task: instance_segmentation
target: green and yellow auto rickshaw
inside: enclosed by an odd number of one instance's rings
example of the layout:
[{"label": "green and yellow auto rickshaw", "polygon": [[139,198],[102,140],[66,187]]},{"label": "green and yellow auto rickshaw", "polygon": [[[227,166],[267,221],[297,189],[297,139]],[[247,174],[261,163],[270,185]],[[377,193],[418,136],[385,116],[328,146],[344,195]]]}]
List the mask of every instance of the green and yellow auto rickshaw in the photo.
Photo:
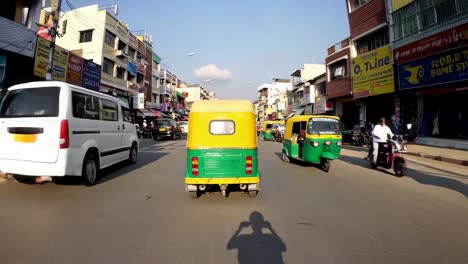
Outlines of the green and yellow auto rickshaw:
[{"label": "green and yellow auto rickshaw", "polygon": [[283,161],[288,162],[293,159],[316,164],[320,164],[320,167],[326,172],[330,170],[331,161],[338,158],[340,154],[342,144],[341,125],[339,117],[333,116],[311,115],[300,115],[289,118],[286,123],[286,130],[283,144],[282,157]]},{"label": "green and yellow auto rickshaw", "polygon": [[260,173],[258,169],[258,158],[256,130],[256,117],[253,104],[246,100],[213,100],[208,101],[200,101],[193,103],[189,116],[189,125],[187,147],[187,166],[185,178],[186,191],[190,193],[192,198],[197,198],[202,192],[216,190],[218,186],[225,197],[230,186],[230,190],[237,189],[248,193],[250,197],[256,197],[260,187]]},{"label": "green and yellow auto rickshaw", "polygon": [[278,126],[279,125],[285,124],[285,122],[281,120],[277,121],[265,121],[263,122],[261,135],[260,135],[262,140],[274,140],[275,138],[276,129]]}]

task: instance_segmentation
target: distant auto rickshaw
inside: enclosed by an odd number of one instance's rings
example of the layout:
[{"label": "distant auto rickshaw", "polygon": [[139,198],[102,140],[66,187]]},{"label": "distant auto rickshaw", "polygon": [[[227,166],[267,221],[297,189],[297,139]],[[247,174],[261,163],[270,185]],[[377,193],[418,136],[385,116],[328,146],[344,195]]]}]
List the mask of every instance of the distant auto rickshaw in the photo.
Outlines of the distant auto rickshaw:
[{"label": "distant auto rickshaw", "polygon": [[242,192],[247,192],[250,197],[256,197],[260,187],[260,173],[258,169],[258,156],[256,130],[256,117],[253,104],[246,100],[216,100],[214,101],[200,101],[193,103],[189,117],[189,125],[187,147],[187,167],[185,177],[186,190],[192,198],[197,198],[201,193],[214,190],[218,187],[225,197],[229,191],[239,188]]},{"label": "distant auto rickshaw", "polygon": [[309,115],[301,115],[292,117],[286,121],[286,130],[283,144],[282,157],[283,161],[290,162],[290,159],[300,160],[309,163],[320,164],[320,167],[326,172],[330,171],[331,161],[338,158],[340,154],[342,145],[341,124],[339,117],[333,116]]},{"label": "distant auto rickshaw", "polygon": [[279,121],[266,121],[263,123],[261,135],[261,139],[264,140],[274,140],[277,126],[281,124],[285,124],[285,122],[281,120]]}]

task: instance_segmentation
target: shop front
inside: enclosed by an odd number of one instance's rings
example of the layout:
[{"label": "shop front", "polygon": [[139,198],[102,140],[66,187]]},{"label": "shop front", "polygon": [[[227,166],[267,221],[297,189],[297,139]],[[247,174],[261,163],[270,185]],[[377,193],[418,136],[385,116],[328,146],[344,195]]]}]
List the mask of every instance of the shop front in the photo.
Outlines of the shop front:
[{"label": "shop front", "polygon": [[[468,45],[448,50],[402,63],[397,67],[401,98],[401,111],[402,117],[414,122],[417,127],[417,132],[419,136],[448,138],[457,138],[468,139]],[[410,105],[415,107],[408,107]]]},{"label": "shop front", "polygon": [[357,100],[358,113],[359,119],[357,124],[363,125],[369,121],[376,124],[381,117],[385,117],[389,120],[395,113],[395,92],[394,73],[392,53],[391,49],[389,45],[384,46],[376,49],[353,58],[353,98]]}]

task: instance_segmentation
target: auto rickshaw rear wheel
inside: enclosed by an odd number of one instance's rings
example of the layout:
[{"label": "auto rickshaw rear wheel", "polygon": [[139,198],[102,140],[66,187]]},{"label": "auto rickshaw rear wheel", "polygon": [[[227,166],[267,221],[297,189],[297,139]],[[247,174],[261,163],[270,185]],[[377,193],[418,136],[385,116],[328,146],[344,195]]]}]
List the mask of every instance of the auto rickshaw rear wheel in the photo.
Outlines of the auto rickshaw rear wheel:
[{"label": "auto rickshaw rear wheel", "polygon": [[253,190],[248,192],[249,198],[256,198],[258,193],[258,192],[256,189],[255,191]]},{"label": "auto rickshaw rear wheel", "polygon": [[291,162],[290,161],[289,157],[288,157],[284,151],[282,153],[282,160],[287,163]]},{"label": "auto rickshaw rear wheel", "polygon": [[199,192],[197,191],[191,191],[189,192],[190,198],[195,199],[197,199],[199,196]]},{"label": "auto rickshaw rear wheel", "polygon": [[323,171],[328,172],[329,172],[330,167],[331,163],[330,159],[322,158],[321,161],[321,167]]}]

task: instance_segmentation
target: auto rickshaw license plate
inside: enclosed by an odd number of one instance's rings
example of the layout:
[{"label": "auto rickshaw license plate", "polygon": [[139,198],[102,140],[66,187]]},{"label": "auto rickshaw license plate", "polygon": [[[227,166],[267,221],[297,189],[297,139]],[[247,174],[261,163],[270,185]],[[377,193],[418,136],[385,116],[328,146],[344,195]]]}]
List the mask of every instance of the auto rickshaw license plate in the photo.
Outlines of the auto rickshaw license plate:
[{"label": "auto rickshaw license plate", "polygon": [[159,131],[166,131],[166,128],[160,128]]}]

